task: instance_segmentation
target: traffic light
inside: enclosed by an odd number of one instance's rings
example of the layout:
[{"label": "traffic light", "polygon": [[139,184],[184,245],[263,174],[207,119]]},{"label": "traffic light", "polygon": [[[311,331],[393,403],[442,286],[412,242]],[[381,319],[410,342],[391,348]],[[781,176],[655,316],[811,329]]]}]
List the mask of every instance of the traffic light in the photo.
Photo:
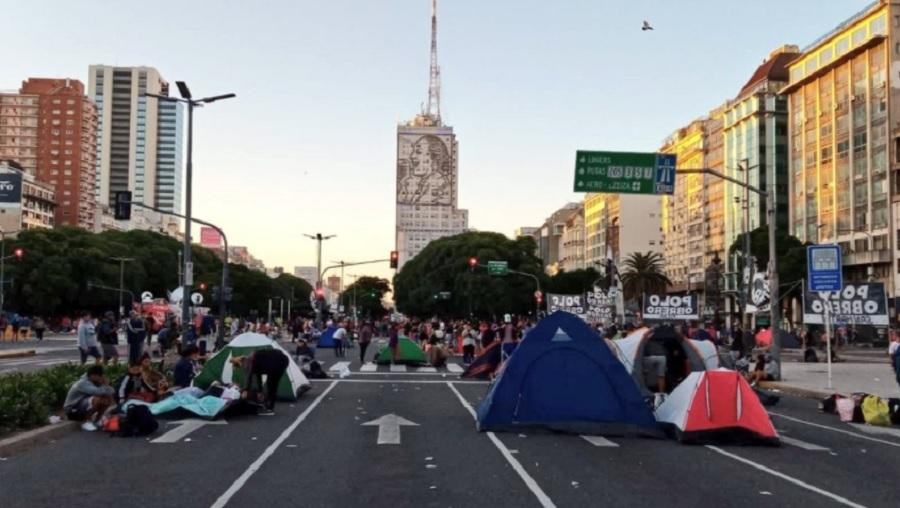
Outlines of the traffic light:
[{"label": "traffic light", "polygon": [[199,285],[199,290],[202,291],[206,291],[207,287],[207,284],[203,282],[202,281]]},{"label": "traffic light", "polygon": [[390,252],[390,268],[395,269],[399,268],[398,267],[399,253],[395,250]]},{"label": "traffic light", "polygon": [[478,264],[478,259],[475,257],[470,257],[468,263],[471,269],[477,266]]},{"label": "traffic light", "polygon": [[21,260],[24,256],[24,249],[20,247],[21,248],[18,248],[14,249],[13,254],[17,260]]},{"label": "traffic light", "polygon": [[318,288],[315,290],[316,298],[319,299],[324,299],[325,295],[324,289],[322,288]]},{"label": "traffic light", "polygon": [[115,220],[130,220],[131,216],[131,208],[132,192],[128,191],[119,191],[115,193],[114,216]]}]

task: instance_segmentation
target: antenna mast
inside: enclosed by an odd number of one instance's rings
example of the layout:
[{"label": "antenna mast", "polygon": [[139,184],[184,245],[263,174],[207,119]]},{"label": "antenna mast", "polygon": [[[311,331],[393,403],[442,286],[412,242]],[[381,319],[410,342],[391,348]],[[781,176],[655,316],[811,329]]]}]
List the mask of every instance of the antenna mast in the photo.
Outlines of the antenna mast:
[{"label": "antenna mast", "polygon": [[436,34],[437,30],[436,11],[436,6],[437,0],[432,0],[431,35],[430,58],[430,72],[428,98],[427,102],[426,115],[432,118],[436,125],[441,125],[440,114],[440,69],[437,62],[437,51]]}]

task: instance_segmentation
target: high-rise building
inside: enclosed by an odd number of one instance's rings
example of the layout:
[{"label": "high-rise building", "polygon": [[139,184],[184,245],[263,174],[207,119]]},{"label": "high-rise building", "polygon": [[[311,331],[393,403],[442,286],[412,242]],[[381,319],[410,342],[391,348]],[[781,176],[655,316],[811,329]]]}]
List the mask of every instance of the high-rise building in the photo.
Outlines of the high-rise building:
[{"label": "high-rise building", "polygon": [[571,202],[553,212],[538,229],[534,234],[538,250],[536,254],[541,260],[545,271],[551,275],[557,274],[560,269],[559,265],[563,254],[563,237],[568,219],[581,208],[581,203]]},{"label": "high-rise building", "polygon": [[[842,247],[845,279],[851,280],[874,279],[896,284],[900,279],[892,274],[900,269],[900,242],[895,242],[900,209],[900,137],[897,130],[900,119],[900,82],[896,78],[900,68],[900,30],[895,22],[900,15],[900,5],[893,1],[880,0],[848,19],[804,49],[789,65],[789,84],[780,91],[788,97],[790,151],[789,156],[790,232],[802,241],[816,243],[836,243]],[[894,286],[888,297],[900,295],[900,288]],[[893,173],[893,189],[889,172]]]},{"label": "high-rise building", "polygon": [[458,209],[458,145],[452,127],[443,124],[440,113],[440,71],[437,64],[436,41],[436,0],[432,3],[431,31],[431,58],[429,88],[427,104],[422,112],[409,122],[399,125],[397,129],[396,214],[395,240],[399,258],[399,267],[419,253],[432,240],[461,233],[468,229],[468,211]]},{"label": "high-rise building", "polygon": [[37,151],[32,174],[53,186],[57,202],[54,222],[56,226],[64,225],[92,229],[95,223],[95,173],[97,122],[96,109],[92,101],[86,97],[83,83],[73,79],[41,78],[30,78],[22,84],[20,91],[23,96],[34,96],[38,98],[38,120],[36,142]]},{"label": "high-rise building", "polygon": [[[721,109],[724,116],[724,140],[725,160],[723,170],[725,175],[766,191],[774,190],[776,221],[779,229],[786,230],[788,226],[788,119],[787,98],[779,93],[788,80],[788,66],[798,55],[798,47],[786,45],[774,50],[755,71],[734,99],[727,101]],[[733,183],[725,183],[724,201],[725,221],[725,248],[729,248],[744,231],[752,231],[768,223],[766,199]],[[736,275],[740,266],[735,256],[726,256],[726,272]],[[726,278],[726,290],[737,290],[737,276]]]},{"label": "high-rise building", "polygon": [[620,265],[633,254],[651,252],[662,253],[663,245],[661,227],[661,215],[662,197],[653,195],[591,193],[586,195],[583,203],[585,219],[585,267],[592,267],[596,269],[604,265],[610,252],[615,263]]},{"label": "high-rise building", "polygon": [[585,225],[584,208],[580,206],[572,212],[566,220],[564,225],[559,247],[560,257],[558,264],[559,270],[569,272],[586,268],[585,249]]},{"label": "high-rise building", "polygon": [[318,280],[318,276],[317,267],[313,266],[294,266],[294,276],[302,279],[309,283],[312,287],[316,287],[316,284]]},{"label": "high-rise building", "polygon": [[169,86],[156,69],[149,67],[118,67],[92,64],[89,69],[89,94],[97,105],[98,117],[96,198],[99,205],[106,206],[114,202],[116,191],[133,191],[132,199],[167,211],[179,213],[181,209],[183,113],[182,105],[145,96],[145,92],[169,96]]},{"label": "high-rise building", "polygon": [[0,93],[0,160],[13,160],[27,173],[34,175],[36,170],[38,130],[39,124],[39,96],[31,94],[11,93]]},{"label": "high-rise building", "polygon": [[21,185],[21,196],[18,202],[5,202],[0,205],[0,230],[8,232],[39,228],[52,228],[54,224],[54,213],[56,206],[54,187],[37,179],[34,175],[29,173],[17,162],[9,160],[0,160],[0,181],[7,180],[7,176],[14,174],[20,175],[17,179]]}]

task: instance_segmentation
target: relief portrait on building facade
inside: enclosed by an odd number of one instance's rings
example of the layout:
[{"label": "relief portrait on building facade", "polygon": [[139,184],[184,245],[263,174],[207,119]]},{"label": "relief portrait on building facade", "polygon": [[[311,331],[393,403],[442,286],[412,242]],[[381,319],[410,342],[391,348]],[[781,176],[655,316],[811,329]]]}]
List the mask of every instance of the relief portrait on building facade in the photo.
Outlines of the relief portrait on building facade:
[{"label": "relief portrait on building facade", "polygon": [[404,204],[429,205],[450,205],[453,201],[453,172],[452,155],[447,143],[437,136],[429,134],[420,136],[401,136],[397,165],[397,202]]}]

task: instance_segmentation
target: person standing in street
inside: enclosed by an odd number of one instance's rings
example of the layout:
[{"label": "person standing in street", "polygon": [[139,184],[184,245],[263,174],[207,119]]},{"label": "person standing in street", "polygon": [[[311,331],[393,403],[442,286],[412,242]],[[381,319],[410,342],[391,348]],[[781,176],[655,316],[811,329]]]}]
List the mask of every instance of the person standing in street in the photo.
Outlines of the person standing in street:
[{"label": "person standing in street", "polygon": [[97,331],[98,338],[103,352],[103,364],[109,364],[116,365],[118,361],[118,327],[113,312],[107,311],[101,321]]},{"label": "person standing in street", "polygon": [[470,364],[474,360],[475,354],[476,344],[475,331],[472,329],[470,324],[466,323],[463,328],[462,338],[463,360],[463,364]]},{"label": "person standing in street", "polygon": [[359,337],[360,359],[361,363],[365,363],[365,357],[366,351],[372,339],[373,333],[372,325],[366,321],[361,328]]},{"label": "person standing in street", "polygon": [[139,363],[143,350],[144,339],[146,334],[145,322],[135,311],[131,311],[126,326],[126,335],[129,348],[129,365],[135,364]]},{"label": "person standing in street", "polygon": [[80,364],[85,365],[88,356],[93,356],[96,364],[100,364],[101,356],[96,335],[96,329],[90,312],[85,312],[77,328],[78,346],[80,354]]},{"label": "person standing in street", "polygon": [[46,328],[46,323],[41,316],[37,316],[34,320],[32,327],[34,331],[36,339],[40,342],[43,338]]},{"label": "person standing in street", "polygon": [[335,357],[341,357],[341,358],[345,356],[344,347],[344,341],[347,336],[347,332],[343,322],[341,322],[338,326],[333,335],[335,346]]}]

